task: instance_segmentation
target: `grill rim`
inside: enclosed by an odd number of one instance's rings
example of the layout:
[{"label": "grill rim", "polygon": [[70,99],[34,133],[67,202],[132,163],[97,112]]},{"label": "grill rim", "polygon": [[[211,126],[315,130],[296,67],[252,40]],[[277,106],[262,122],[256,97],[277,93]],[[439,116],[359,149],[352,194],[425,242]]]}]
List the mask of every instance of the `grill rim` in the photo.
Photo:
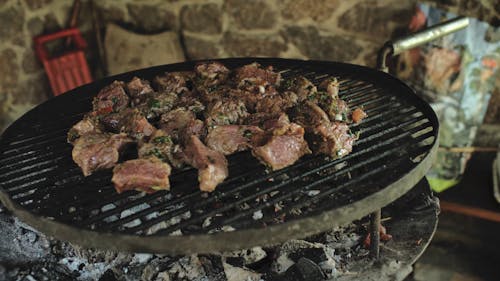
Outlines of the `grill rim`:
[{"label": "grill rim", "polygon": [[[432,164],[437,152],[439,136],[439,124],[436,116],[430,105],[417,96],[414,90],[400,80],[389,74],[366,67],[344,63],[323,61],[268,58],[232,58],[226,59],[207,60],[230,64],[241,64],[255,62],[272,65],[277,62],[300,67],[302,65],[318,65],[334,67],[347,67],[353,70],[370,71],[375,75],[384,76],[405,89],[405,97],[411,99],[411,103],[422,111],[433,126],[434,132],[434,139],[432,145],[425,156],[413,169],[382,189],[357,201],[319,214],[297,219],[280,224],[272,225],[265,228],[236,230],[232,232],[222,232],[211,234],[203,234],[175,236],[141,236],[116,233],[106,233],[82,229],[32,213],[10,198],[9,194],[0,185],[0,201],[14,214],[40,231],[51,236],[87,247],[133,252],[167,253],[175,254],[210,253],[221,251],[227,251],[258,246],[270,246],[284,242],[289,239],[300,238],[326,231],[336,226],[342,225],[361,218],[374,211],[391,203],[414,187],[423,177]],[[114,80],[125,80],[135,75],[142,76],[143,72],[157,73],[168,71],[164,68],[188,68],[197,63],[208,61],[202,60],[153,67],[129,72],[105,78],[94,83],[104,85]],[[4,141],[10,133],[15,132],[16,123],[20,122],[30,114],[34,114],[38,109],[39,105],[20,118],[9,127],[0,138],[0,144]],[[82,92],[90,83],[75,89],[69,92]],[[68,98],[74,95],[61,95]]]}]

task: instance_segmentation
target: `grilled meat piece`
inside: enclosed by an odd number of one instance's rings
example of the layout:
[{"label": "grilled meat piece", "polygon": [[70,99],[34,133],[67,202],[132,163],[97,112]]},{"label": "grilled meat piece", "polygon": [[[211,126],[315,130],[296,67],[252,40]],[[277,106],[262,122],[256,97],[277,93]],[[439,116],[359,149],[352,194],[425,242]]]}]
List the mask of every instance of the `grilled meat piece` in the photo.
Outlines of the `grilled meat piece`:
[{"label": "grilled meat piece", "polygon": [[171,153],[174,145],[171,137],[164,130],[158,129],[152,134],[148,140],[141,140],[138,144],[138,154],[139,158],[155,157],[165,162],[172,158]]},{"label": "grilled meat piece", "polygon": [[247,90],[251,92],[257,91],[264,95],[266,86],[278,86],[281,81],[281,75],[273,70],[272,65],[266,68],[262,68],[260,64],[256,63],[252,63],[241,67],[235,70],[235,75],[234,79],[236,84],[238,88]]},{"label": "grilled meat piece", "polygon": [[351,133],[347,124],[342,122],[333,122],[329,123],[324,123],[314,127],[311,135],[308,135],[308,141],[316,154],[324,154],[329,156],[334,159],[342,157],[346,155],[352,151],[352,147],[357,136]]},{"label": "grilled meat piece", "polygon": [[197,89],[202,88],[206,88],[218,85],[225,83],[228,78],[230,71],[223,64],[216,62],[212,62],[208,63],[201,63],[195,66],[195,72],[196,76],[195,81],[195,86]]},{"label": "grilled meat piece", "polygon": [[265,165],[269,167],[273,170],[278,170],[294,164],[299,158],[306,154],[310,154],[311,152],[306,141],[304,139],[304,128],[295,123],[290,123],[280,127],[274,128],[271,135],[265,145],[257,147],[252,150],[252,154]]},{"label": "grilled meat piece", "polygon": [[124,89],[124,83],[120,81],[114,81],[113,83],[103,88],[93,100],[93,110],[99,114],[113,112],[117,112],[127,107],[129,103],[129,98]]},{"label": "grilled meat piece", "polygon": [[124,146],[133,142],[134,141],[125,134],[93,133],[88,133],[83,135],[75,141],[73,150],[72,151],[72,157],[74,161],[82,170],[84,176],[90,176],[94,171],[102,169],[111,168],[119,161],[119,152]]},{"label": "grilled meat piece", "polygon": [[192,82],[192,78],[193,80],[195,74],[193,72],[189,72],[168,72],[162,75],[158,76],[154,78],[154,84],[159,92],[180,94],[191,91],[193,87]]},{"label": "grilled meat piece", "polygon": [[199,188],[203,191],[210,192],[214,191],[216,186],[222,182],[228,175],[228,162],[224,155],[220,152],[211,149],[204,145],[199,138],[195,136],[191,136],[187,141],[183,151],[184,156],[187,163],[197,169],[198,169],[198,179],[200,184]]},{"label": "grilled meat piece", "polygon": [[196,118],[195,114],[191,111],[190,111],[185,108],[177,108],[162,115],[159,123],[159,127],[172,137],[175,141],[179,140],[186,127],[188,127]]},{"label": "grilled meat piece", "polygon": [[306,77],[301,76],[285,81],[282,86],[283,91],[290,91],[296,93],[299,103],[307,100],[311,100],[315,99],[315,96],[318,91],[316,86],[310,81]]},{"label": "grilled meat piece", "polygon": [[90,113],[85,115],[83,119],[73,126],[69,131],[67,135],[67,139],[68,143],[74,143],[75,140],[81,136],[85,134],[91,133],[93,132],[98,133],[102,132],[102,127],[99,123],[99,120],[94,114]]},{"label": "grilled meat piece", "polygon": [[293,92],[288,91],[283,93],[267,96],[261,99],[256,103],[255,110],[257,112],[285,112],[289,109],[297,105],[298,101],[297,95]]},{"label": "grilled meat piece", "polygon": [[158,117],[162,114],[170,111],[174,106],[176,102],[178,97],[175,93],[162,92],[158,93],[154,92],[141,99],[144,101],[140,104],[136,104],[136,108],[148,119],[153,119]]},{"label": "grilled meat piece", "polygon": [[293,120],[305,128],[306,132],[306,138],[315,154],[325,154],[335,159],[344,156],[352,151],[352,146],[357,137],[350,133],[347,123],[340,122],[331,122],[326,112],[323,111],[318,105],[309,101],[304,104],[294,109],[293,116]]},{"label": "grilled meat piece", "polygon": [[180,108],[178,107],[184,108],[196,114],[203,112],[206,108],[204,104],[200,101],[198,93],[192,91],[190,92],[184,92],[183,94],[179,95],[174,105],[174,108]]},{"label": "grilled meat piece", "polygon": [[217,126],[210,130],[206,138],[205,142],[209,148],[221,152],[225,155],[229,155],[239,151],[243,151],[253,147],[262,145],[265,137],[265,132],[257,126],[243,125],[224,125],[222,126]]},{"label": "grilled meat piece", "polygon": [[144,191],[148,193],[152,193],[158,190],[170,190],[169,176],[171,171],[171,167],[167,163],[163,162],[157,158],[151,157],[152,158],[133,159],[117,165],[113,170],[113,174],[112,181],[118,193],[129,190],[133,190]]},{"label": "grilled meat piece", "polygon": [[139,140],[141,138],[150,136],[156,129],[152,126],[139,110],[132,108],[127,108],[119,112],[109,114],[101,118],[101,122],[105,127],[108,130],[115,133],[125,133],[131,137]]},{"label": "grilled meat piece", "polygon": [[339,97],[338,96],[340,84],[337,79],[338,78],[333,77],[325,79],[321,82],[318,88],[323,91],[326,91],[329,96],[335,99]]},{"label": "grilled meat piece", "polygon": [[245,105],[243,101],[238,99],[232,98],[225,98],[208,105],[207,109],[205,112],[205,117],[207,126],[212,127],[210,126],[223,125],[238,124],[242,122],[249,114]]},{"label": "grilled meat piece", "polygon": [[126,84],[126,87],[129,94],[132,99],[132,104],[136,105],[139,104],[144,101],[145,97],[154,92],[149,83],[149,81],[144,80],[137,77],[133,77],[131,81]]},{"label": "grilled meat piece", "polygon": [[367,117],[366,111],[365,113],[361,108],[356,108],[352,113],[351,118],[354,123],[360,123],[362,120],[363,119]]}]

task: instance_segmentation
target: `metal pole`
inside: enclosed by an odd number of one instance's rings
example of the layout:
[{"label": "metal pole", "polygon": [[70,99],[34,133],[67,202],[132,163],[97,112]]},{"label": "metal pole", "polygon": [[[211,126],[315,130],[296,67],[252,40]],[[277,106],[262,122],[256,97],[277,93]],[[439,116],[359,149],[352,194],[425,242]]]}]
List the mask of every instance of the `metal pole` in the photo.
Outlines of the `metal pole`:
[{"label": "metal pole", "polygon": [[469,25],[469,19],[465,17],[458,17],[451,20],[441,23],[405,37],[392,41],[388,41],[380,51],[379,50],[377,65],[379,70],[386,72],[388,72],[386,61],[389,56],[397,55],[405,51],[439,38],[462,29]]},{"label": "metal pole", "polygon": [[374,259],[379,259],[379,255],[380,235],[381,213],[381,209],[377,210],[371,214],[370,219],[370,256]]}]

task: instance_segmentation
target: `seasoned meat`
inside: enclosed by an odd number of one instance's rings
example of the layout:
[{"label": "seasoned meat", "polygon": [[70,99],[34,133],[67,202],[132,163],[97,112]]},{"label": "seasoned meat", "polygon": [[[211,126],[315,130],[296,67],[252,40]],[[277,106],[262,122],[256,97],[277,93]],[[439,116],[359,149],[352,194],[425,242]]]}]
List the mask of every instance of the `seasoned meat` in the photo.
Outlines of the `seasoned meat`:
[{"label": "seasoned meat", "polygon": [[178,96],[174,93],[162,92],[158,93],[154,92],[144,97],[142,103],[135,106],[147,119],[153,119],[158,117],[162,114],[170,111],[174,106],[177,100]]},{"label": "seasoned meat", "polygon": [[333,158],[338,158],[343,156],[352,151],[352,146],[357,137],[350,133],[347,123],[337,122],[331,122],[327,114],[317,105],[312,102],[306,102],[305,104],[296,108],[293,113],[293,120],[305,128],[306,132],[306,138],[314,153],[319,154],[325,154]]},{"label": "seasoned meat", "polygon": [[283,91],[290,91],[294,92],[297,96],[298,102],[302,102],[306,100],[311,100],[315,99],[316,94],[318,91],[316,86],[310,81],[304,77],[300,76],[287,81],[282,85]]},{"label": "seasoned meat", "polygon": [[196,118],[195,114],[191,111],[190,111],[185,108],[177,108],[162,115],[159,123],[159,127],[172,137],[173,139],[178,140],[181,132]]},{"label": "seasoned meat", "polygon": [[212,192],[219,183],[220,185],[228,175],[228,164],[224,155],[220,152],[211,149],[204,145],[199,138],[195,136],[191,136],[187,142],[183,151],[187,163],[188,163],[195,168],[198,169],[198,178],[200,185],[200,190],[208,192]]},{"label": "seasoned meat", "polygon": [[210,130],[205,141],[208,147],[214,150],[221,152],[225,155],[229,155],[239,151],[243,151],[256,146],[262,145],[265,137],[265,132],[257,126],[243,125],[224,125],[222,126],[217,126]]},{"label": "seasoned meat", "polygon": [[183,93],[188,92],[192,90],[192,80],[194,77],[194,72],[168,72],[164,74],[154,78],[154,84],[159,92],[180,94]]},{"label": "seasoned meat", "polygon": [[252,150],[252,154],[265,165],[269,167],[273,170],[278,170],[294,164],[299,158],[306,154],[310,154],[311,152],[308,147],[307,143],[304,139],[304,128],[299,125],[294,123],[290,123],[284,127],[274,129],[272,134],[265,145],[257,147]]},{"label": "seasoned meat", "polygon": [[257,112],[268,112],[266,113],[275,112],[285,112],[289,109],[297,105],[298,101],[297,95],[293,92],[286,91],[282,93],[273,95],[271,96],[267,96],[261,99],[256,103],[255,110]]},{"label": "seasoned meat", "polygon": [[137,77],[134,77],[131,81],[127,83],[126,87],[129,94],[132,99],[132,103],[135,104],[140,104],[148,94],[150,94],[154,92],[149,83],[149,81],[144,80]]},{"label": "seasoned meat", "polygon": [[92,133],[88,133],[83,135],[75,141],[73,150],[72,151],[72,157],[74,161],[82,170],[84,176],[88,176],[97,170],[111,168],[119,161],[119,152],[124,146],[133,142],[134,141],[125,134]]},{"label": "seasoned meat", "polygon": [[129,190],[134,190],[143,191],[150,193],[160,190],[170,190],[169,176],[171,171],[171,167],[167,163],[163,162],[157,158],[151,157],[152,158],[133,159],[117,165],[113,170],[113,174],[112,181],[118,193]]},{"label": "seasoned meat", "polygon": [[314,152],[317,154],[324,154],[329,156],[334,159],[342,157],[346,155],[352,151],[352,147],[357,136],[351,133],[347,124],[340,122],[334,122],[330,123],[323,123],[313,128],[313,132],[308,139]]},{"label": "seasoned meat", "polygon": [[99,122],[98,118],[91,113],[85,115],[83,119],[76,124],[70,129],[68,133],[67,138],[68,143],[74,143],[75,140],[81,136],[85,134],[91,133],[93,132],[98,133],[102,132],[102,127],[99,123]]},{"label": "seasoned meat", "polygon": [[163,130],[159,129],[152,134],[148,140],[141,140],[138,144],[138,154],[139,158],[155,157],[165,162],[169,160],[172,156],[171,155],[173,147],[173,143],[172,139],[168,133]]},{"label": "seasoned meat", "polygon": [[199,98],[199,95],[193,92],[186,92],[181,95],[179,95],[174,105],[174,108],[185,108],[190,111],[191,111],[196,114],[203,112],[206,108]]},{"label": "seasoned meat", "polygon": [[366,118],[367,116],[367,114],[360,108],[356,108],[352,113],[352,117],[351,115],[352,120],[354,123],[358,123],[362,121],[362,119]]},{"label": "seasoned meat", "polygon": [[338,78],[332,77],[334,78],[328,78],[322,81],[319,86],[319,89],[323,91],[326,91],[329,96],[335,99],[338,98],[339,88],[340,84],[337,79]]},{"label": "seasoned meat", "polygon": [[229,74],[229,70],[223,64],[216,62],[212,62],[208,63],[201,63],[195,66],[195,70],[196,76],[195,81],[195,85],[197,89],[210,87],[219,85],[225,83],[228,78]]},{"label": "seasoned meat", "polygon": [[119,81],[114,81],[113,83],[103,88],[93,100],[93,109],[95,112],[102,113],[117,112],[127,107],[129,103],[129,98],[126,93],[124,89],[124,83]]},{"label": "seasoned meat", "polygon": [[223,125],[238,124],[248,117],[249,114],[243,101],[237,99],[231,98],[225,98],[227,99],[220,100],[208,105],[205,115],[207,126],[211,127],[218,125]]},{"label": "seasoned meat", "polygon": [[137,109],[128,108],[118,112],[109,114],[101,118],[101,123],[110,131],[116,133],[125,133],[133,138],[138,139],[149,136],[156,130],[147,120]]},{"label": "seasoned meat", "polygon": [[251,63],[253,64],[246,65],[236,69],[234,79],[236,84],[238,88],[248,90],[254,92],[256,88],[258,92],[264,94],[266,86],[278,86],[281,81],[281,75],[273,70],[272,65],[266,68],[262,68],[259,63]]}]

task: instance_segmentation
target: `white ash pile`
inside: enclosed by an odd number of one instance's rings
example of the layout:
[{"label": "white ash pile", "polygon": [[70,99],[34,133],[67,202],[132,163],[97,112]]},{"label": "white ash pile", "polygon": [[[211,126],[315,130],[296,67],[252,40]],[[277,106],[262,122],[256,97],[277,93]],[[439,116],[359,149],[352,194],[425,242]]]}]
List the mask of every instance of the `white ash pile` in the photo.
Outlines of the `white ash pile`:
[{"label": "white ash pile", "polygon": [[38,232],[4,211],[0,216],[0,280],[120,280],[173,281],[177,280],[202,281],[278,281],[326,280],[340,276],[348,271],[347,264],[352,260],[365,258],[368,252],[363,246],[363,229],[353,224],[347,227],[339,228],[334,231],[314,236],[304,240],[291,240],[279,246],[266,248],[256,247],[245,250],[204,255],[176,256],[145,254],[133,254],[99,250],[83,249],[75,245],[53,240]]}]

